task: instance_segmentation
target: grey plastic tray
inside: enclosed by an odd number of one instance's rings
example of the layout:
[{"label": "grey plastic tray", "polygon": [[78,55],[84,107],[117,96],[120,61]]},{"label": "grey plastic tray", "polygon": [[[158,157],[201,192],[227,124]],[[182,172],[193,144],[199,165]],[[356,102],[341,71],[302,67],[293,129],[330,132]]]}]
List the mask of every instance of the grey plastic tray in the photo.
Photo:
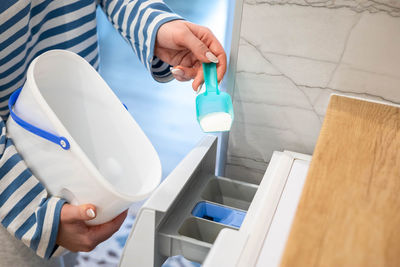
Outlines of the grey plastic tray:
[{"label": "grey plastic tray", "polygon": [[224,205],[235,208],[240,209],[247,211],[256,192],[258,187],[257,185],[236,181],[226,178],[221,177],[216,179],[211,179],[204,190],[202,194],[202,198],[206,200]]},{"label": "grey plastic tray", "polygon": [[212,222],[204,219],[191,217],[191,218],[186,219],[178,231],[180,235],[189,237],[198,240],[203,241],[209,243],[213,243],[222,229],[228,227],[222,224]]},{"label": "grey plastic tray", "polygon": [[167,257],[178,255],[182,255],[187,259],[198,262],[203,262],[219,233],[224,228],[237,229],[223,224],[201,218],[194,217],[191,213],[196,204],[202,201],[207,201],[231,208],[236,208],[246,211],[248,208],[257,190],[257,185],[229,179],[224,177],[218,177],[208,173],[198,172],[193,176],[173,209],[164,219],[160,224],[158,232],[158,247],[161,254]]}]

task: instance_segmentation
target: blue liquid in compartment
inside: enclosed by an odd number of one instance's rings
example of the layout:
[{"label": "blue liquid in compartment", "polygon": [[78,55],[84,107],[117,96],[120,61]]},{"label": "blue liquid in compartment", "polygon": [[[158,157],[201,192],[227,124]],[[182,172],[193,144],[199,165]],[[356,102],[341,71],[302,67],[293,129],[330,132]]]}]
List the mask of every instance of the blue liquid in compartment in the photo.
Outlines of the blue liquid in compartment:
[{"label": "blue liquid in compartment", "polygon": [[205,219],[223,224],[236,228],[240,228],[246,214],[246,212],[235,209],[222,206],[215,204],[203,201],[198,203],[192,211],[193,216]]}]

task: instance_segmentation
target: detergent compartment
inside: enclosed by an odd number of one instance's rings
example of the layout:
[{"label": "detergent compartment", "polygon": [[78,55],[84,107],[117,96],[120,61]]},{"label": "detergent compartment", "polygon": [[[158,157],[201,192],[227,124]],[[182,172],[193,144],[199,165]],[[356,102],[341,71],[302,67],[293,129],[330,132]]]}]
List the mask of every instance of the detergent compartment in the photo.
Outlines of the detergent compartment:
[{"label": "detergent compartment", "polygon": [[248,210],[249,207],[254,197],[258,187],[255,185],[238,181],[236,181],[222,177],[210,180],[202,193],[202,198],[208,201],[232,207],[238,209],[244,210]]},{"label": "detergent compartment", "polygon": [[198,262],[202,262],[218,236],[222,229],[230,229],[234,231],[240,229],[252,200],[257,190],[257,185],[251,184],[246,182],[233,180],[225,177],[216,176],[200,169],[199,171],[195,172],[179,197],[179,201],[174,206],[170,213],[167,213],[165,217],[160,223],[158,230],[158,235],[159,249],[161,254],[166,256],[181,255],[190,260]]},{"label": "detergent compartment", "polygon": [[246,214],[246,212],[235,209],[228,207],[211,203],[204,201],[197,203],[192,212],[192,215],[196,217],[215,222],[236,228],[240,228]]},{"label": "detergent compartment", "polygon": [[201,241],[207,242],[212,244],[215,240],[222,229],[227,227],[223,225],[214,224],[207,221],[196,218],[188,218],[179,229],[179,234]]}]

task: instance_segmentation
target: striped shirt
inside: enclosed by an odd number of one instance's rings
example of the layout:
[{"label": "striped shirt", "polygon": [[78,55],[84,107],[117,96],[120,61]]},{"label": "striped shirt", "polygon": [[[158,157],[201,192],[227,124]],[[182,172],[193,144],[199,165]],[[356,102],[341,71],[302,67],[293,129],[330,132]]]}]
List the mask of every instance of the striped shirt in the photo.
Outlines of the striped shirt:
[{"label": "striped shirt", "polygon": [[50,258],[57,247],[56,242],[61,208],[65,200],[49,195],[41,183],[31,172],[6,134],[5,121],[8,115],[7,103],[11,93],[23,85],[29,63],[37,56],[51,49],[65,49],[75,52],[84,58],[97,69],[99,64],[96,24],[96,4],[100,5],[113,25],[131,45],[138,58],[151,73],[155,80],[162,82],[171,80],[172,76],[169,70],[170,66],[154,56],[154,47],[157,30],[163,23],[181,18],[175,14],[160,0],[105,0],[99,1],[85,0],[1,0],[0,9],[0,125],[1,132],[0,143],[0,222],[11,234],[35,251],[41,257]]}]

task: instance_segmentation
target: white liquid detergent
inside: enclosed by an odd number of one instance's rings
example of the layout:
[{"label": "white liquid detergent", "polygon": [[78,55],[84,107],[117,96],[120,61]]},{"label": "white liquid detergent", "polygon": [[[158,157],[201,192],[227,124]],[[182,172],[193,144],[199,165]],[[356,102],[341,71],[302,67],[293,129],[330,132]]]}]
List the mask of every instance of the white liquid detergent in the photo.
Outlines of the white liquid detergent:
[{"label": "white liquid detergent", "polygon": [[200,124],[202,129],[206,132],[213,132],[226,131],[230,130],[230,129],[232,122],[232,118],[230,114],[223,112],[215,112],[206,115],[200,120]]}]

